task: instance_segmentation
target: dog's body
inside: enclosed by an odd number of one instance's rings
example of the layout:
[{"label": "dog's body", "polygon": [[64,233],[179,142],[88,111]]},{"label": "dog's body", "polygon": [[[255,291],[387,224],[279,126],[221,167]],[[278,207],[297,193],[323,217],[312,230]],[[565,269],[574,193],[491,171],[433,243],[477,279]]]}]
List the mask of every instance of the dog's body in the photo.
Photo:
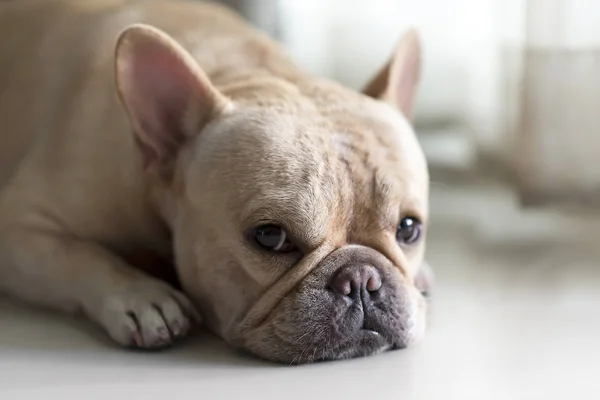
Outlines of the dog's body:
[{"label": "dog's body", "polygon": [[[300,71],[278,46],[219,5],[180,1],[24,0],[0,4],[0,176],[0,291],[34,303],[88,315],[121,344],[158,348],[187,333],[198,308],[207,326],[230,342],[273,360],[302,362],[367,354],[412,343],[423,329],[423,303],[413,284],[422,259],[424,246],[408,251],[393,247],[383,222],[409,214],[427,219],[427,174],[423,156],[408,124],[386,104]],[[318,325],[321,309],[342,307],[328,297],[326,307],[302,292],[307,285],[321,285],[354,260],[373,267],[359,269],[371,288],[376,280],[394,298],[377,307],[387,313],[375,322],[386,343],[351,345],[345,340],[303,333],[314,342],[304,343],[288,337]],[[262,255],[245,242],[249,229],[276,218],[299,243],[295,259]],[[409,111],[416,77],[391,63],[368,87],[367,94],[389,100]],[[127,264],[124,260],[139,252],[170,258],[174,252],[179,277],[185,294]],[[167,32],[172,38],[140,24],[119,37],[124,28],[134,23],[149,24]],[[293,310],[306,313],[309,308],[310,320],[288,319]],[[342,293],[347,283],[361,278],[343,278]],[[412,50],[410,39],[400,52]],[[329,355],[328,344],[340,347]],[[403,87],[401,96],[391,92]]]},{"label": "dog's body", "polygon": [[[0,118],[2,129],[0,137],[0,189],[7,185],[25,156],[36,143],[45,140],[43,154],[50,154],[50,162],[40,160],[41,166],[25,165],[23,170],[32,170],[30,189],[37,191],[20,199],[44,204],[21,204],[31,212],[41,207],[52,210],[52,224],[59,223],[76,235],[117,247],[142,247],[162,253],[171,251],[164,224],[149,201],[139,162],[134,161],[139,158],[130,133],[131,128],[117,99],[114,85],[113,58],[115,44],[119,33],[129,24],[143,22],[162,28],[187,49],[195,49],[194,57],[217,87],[219,75],[226,82],[226,74],[265,68],[293,72],[291,63],[280,52],[274,51],[275,45],[244,24],[238,17],[219,6],[188,2],[174,2],[94,0],[88,1],[32,1],[26,0],[3,4],[0,10],[0,33],[3,37],[0,64]],[[55,178],[69,183],[53,182]],[[97,185],[103,182],[101,191]]]}]

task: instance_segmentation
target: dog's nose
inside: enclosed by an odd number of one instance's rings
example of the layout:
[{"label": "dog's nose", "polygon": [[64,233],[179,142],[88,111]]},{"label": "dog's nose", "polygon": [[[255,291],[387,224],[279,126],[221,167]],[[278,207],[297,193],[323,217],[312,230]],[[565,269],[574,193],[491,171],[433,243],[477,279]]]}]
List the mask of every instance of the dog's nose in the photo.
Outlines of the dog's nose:
[{"label": "dog's nose", "polygon": [[355,298],[360,297],[362,292],[372,293],[376,292],[381,288],[382,284],[381,276],[377,269],[370,265],[353,265],[341,268],[334,276],[329,286],[334,291],[344,296]]}]

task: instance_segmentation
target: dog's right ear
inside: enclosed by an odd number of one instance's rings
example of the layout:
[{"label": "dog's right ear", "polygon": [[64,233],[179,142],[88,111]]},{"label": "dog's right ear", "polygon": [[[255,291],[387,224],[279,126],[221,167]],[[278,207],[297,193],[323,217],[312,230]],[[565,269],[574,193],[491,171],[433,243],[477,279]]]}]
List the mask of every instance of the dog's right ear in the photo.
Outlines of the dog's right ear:
[{"label": "dog's right ear", "polygon": [[416,91],[419,82],[421,70],[421,43],[419,35],[415,29],[410,29],[401,39],[396,48],[394,53],[390,59],[374,78],[373,77],[363,90],[363,93],[371,97],[385,101],[393,105],[403,112],[407,118],[412,119],[413,115],[413,104],[415,99]]},{"label": "dog's right ear", "polygon": [[117,41],[115,57],[115,68],[117,91],[131,121],[136,140],[142,152],[145,167],[157,168],[164,172],[171,166],[181,146],[186,140],[200,132],[206,123],[224,111],[230,102],[214,88],[206,75],[187,51],[168,35],[157,29],[147,25],[135,24],[123,31]]}]

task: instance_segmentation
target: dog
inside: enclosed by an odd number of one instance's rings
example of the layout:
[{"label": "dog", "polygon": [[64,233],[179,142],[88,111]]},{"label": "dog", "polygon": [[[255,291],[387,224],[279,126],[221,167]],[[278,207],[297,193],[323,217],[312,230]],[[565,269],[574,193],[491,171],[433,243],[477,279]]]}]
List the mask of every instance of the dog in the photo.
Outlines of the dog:
[{"label": "dog", "polygon": [[[403,35],[389,60],[360,93],[301,70],[279,45],[224,6],[196,1],[56,0],[21,0],[0,3],[0,291],[38,306],[85,315],[120,345],[149,349],[165,348],[187,335],[199,322],[233,346],[275,362],[295,364],[360,357],[409,346],[423,338],[432,275],[424,261],[429,182],[426,160],[411,126],[413,104],[420,73],[420,40],[414,29]],[[173,264],[180,287],[155,277]]]}]

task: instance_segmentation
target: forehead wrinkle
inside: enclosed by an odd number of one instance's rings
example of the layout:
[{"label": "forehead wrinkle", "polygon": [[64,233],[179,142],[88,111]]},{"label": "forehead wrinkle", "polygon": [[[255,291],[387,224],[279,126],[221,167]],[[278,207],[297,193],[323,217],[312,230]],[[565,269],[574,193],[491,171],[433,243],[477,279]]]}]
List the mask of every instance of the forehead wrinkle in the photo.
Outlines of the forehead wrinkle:
[{"label": "forehead wrinkle", "polygon": [[[364,219],[365,215],[374,221],[362,221],[369,224],[381,223],[373,220],[373,212],[388,214],[387,206],[393,194],[398,191],[393,189],[398,186],[391,180],[386,178],[380,165],[382,159],[382,154],[388,151],[382,144],[380,140],[376,140],[380,135],[374,132],[366,132],[356,129],[346,129],[343,133],[339,132],[332,135],[331,140],[331,145],[340,164],[344,166],[344,177],[350,182],[354,192],[351,196],[353,197],[355,206],[354,213],[358,219]],[[369,146],[369,142],[373,143],[375,138],[376,146]]]},{"label": "forehead wrinkle", "polygon": [[419,161],[420,149],[409,124],[395,111],[383,107],[381,119],[377,119],[377,109],[372,107],[366,117],[355,114],[337,125],[338,129],[331,135],[330,143],[336,157],[344,168],[344,177],[350,184],[352,207],[343,209],[348,213],[347,224],[351,239],[365,241],[367,235],[377,236],[385,232],[394,232],[401,215],[412,215],[425,221],[427,211],[426,199],[422,199],[422,185],[428,185],[421,169],[426,169]]},{"label": "forehead wrinkle", "polygon": [[[341,102],[327,102],[327,107],[307,107],[303,99],[297,99],[293,108],[301,110],[302,119],[288,113],[292,110],[279,109],[263,110],[251,109],[243,119],[236,118],[235,129],[239,131],[239,122],[243,122],[247,134],[240,135],[232,129],[228,134],[237,136],[229,143],[237,143],[235,151],[223,151],[220,156],[245,163],[254,156],[251,168],[259,172],[261,168],[270,170],[262,179],[248,181],[243,179],[238,184],[244,186],[246,194],[264,192],[257,197],[259,203],[265,199],[286,196],[290,198],[277,200],[305,218],[295,217],[298,223],[313,225],[319,224],[326,225],[334,219],[340,231],[351,229],[350,220],[357,220],[362,223],[380,221],[384,218],[374,218],[374,211],[393,215],[390,204],[409,194],[404,182],[418,179],[420,165],[410,165],[410,150],[413,146],[411,139],[412,131],[405,131],[404,120],[396,111],[371,101],[363,103],[345,105]],[[326,202],[329,217],[319,216],[315,209],[318,202]],[[389,178],[381,180],[377,167],[389,174]],[[243,170],[249,168],[240,164],[239,177],[249,176]],[[239,104],[244,101],[242,94],[237,94],[235,102]],[[282,97],[288,94],[287,88],[281,87]],[[269,157],[268,164],[261,161],[260,157]],[[262,173],[258,172],[250,175],[260,177]],[[312,176],[312,182],[306,179]]]},{"label": "forehead wrinkle", "polygon": [[326,227],[328,223],[328,212],[323,212],[319,205],[322,201],[322,196],[309,185],[302,187],[291,185],[290,187],[274,188],[258,191],[246,205],[243,216],[246,225],[253,226],[265,223],[275,223],[280,225],[297,238],[310,245],[322,240],[326,234]]},{"label": "forehead wrinkle", "polygon": [[378,218],[379,228],[384,229],[394,229],[398,223],[399,208],[402,196],[406,193],[405,182],[402,178],[398,181],[389,179],[385,172],[380,169],[375,169],[373,175],[373,190],[372,199]]},{"label": "forehead wrinkle", "polygon": [[[305,151],[302,157],[290,159],[286,151],[281,149],[271,156],[269,168],[276,169],[268,172],[264,178],[256,181],[250,195],[246,198],[243,219],[256,223],[258,219],[279,222],[286,225],[290,230],[296,231],[314,242],[324,236],[325,228],[328,223],[328,213],[322,208],[323,203],[329,210],[334,202],[332,178],[325,158],[318,151]],[[298,149],[298,143],[306,143],[307,136],[300,134],[295,138],[290,139],[293,147]]]}]

